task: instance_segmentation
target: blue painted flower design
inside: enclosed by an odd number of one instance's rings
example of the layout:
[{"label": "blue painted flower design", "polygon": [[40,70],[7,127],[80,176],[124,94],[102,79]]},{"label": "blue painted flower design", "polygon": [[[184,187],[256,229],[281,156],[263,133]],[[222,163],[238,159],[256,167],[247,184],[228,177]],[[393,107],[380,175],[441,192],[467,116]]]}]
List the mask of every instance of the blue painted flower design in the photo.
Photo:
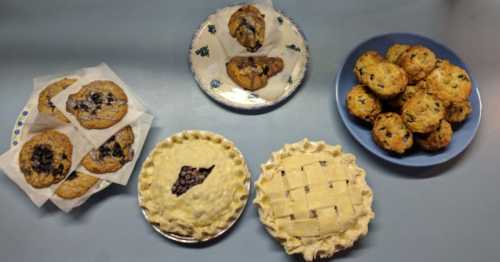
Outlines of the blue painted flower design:
[{"label": "blue painted flower design", "polygon": [[221,83],[219,80],[215,79],[213,79],[210,83],[211,88],[216,88],[220,87]]},{"label": "blue painted flower design", "polygon": [[301,52],[301,49],[297,46],[294,44],[290,44],[286,46],[287,48],[297,52]]},{"label": "blue painted flower design", "polygon": [[201,56],[201,57],[205,57],[205,56],[209,57],[209,51],[208,46],[205,46],[200,48],[195,51],[195,54]]},{"label": "blue painted flower design", "polygon": [[27,116],[29,112],[27,111],[23,111],[22,115],[23,113],[23,116]]},{"label": "blue painted flower design", "polygon": [[256,99],[260,97],[258,95],[254,93],[250,93],[248,96],[248,99]]},{"label": "blue painted flower design", "polygon": [[23,122],[22,121],[18,121],[17,125],[20,126],[24,125],[23,124]]},{"label": "blue painted flower design", "polygon": [[280,16],[281,17],[277,17],[277,20],[280,25],[282,25],[284,21],[282,17]]},{"label": "blue painted flower design", "polygon": [[216,29],[215,25],[211,25],[213,24],[209,25],[208,26],[208,32],[211,32],[209,33],[215,34],[216,33]]},{"label": "blue painted flower design", "polygon": [[294,83],[293,82],[291,75],[290,77],[289,75],[287,83],[288,82],[290,84]]}]

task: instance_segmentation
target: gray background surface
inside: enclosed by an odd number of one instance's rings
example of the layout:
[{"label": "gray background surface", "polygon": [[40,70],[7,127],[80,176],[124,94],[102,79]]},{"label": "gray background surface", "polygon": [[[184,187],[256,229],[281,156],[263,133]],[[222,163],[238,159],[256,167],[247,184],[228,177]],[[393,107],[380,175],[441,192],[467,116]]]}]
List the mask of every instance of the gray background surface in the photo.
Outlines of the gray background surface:
[{"label": "gray background surface", "polygon": [[[419,0],[341,1],[275,1],[275,5],[295,20],[309,40],[311,63],[308,79],[292,99],[274,111],[256,115],[239,114],[222,108],[210,100],[198,89],[189,69],[187,56],[192,34],[209,14],[233,1],[156,0],[152,1],[67,1],[2,1],[0,8],[0,151],[8,150],[11,131],[16,117],[31,92],[33,77],[67,71],[106,62],[122,77],[147,104],[157,118],[138,165],[158,141],[171,134],[186,129],[204,129],[219,132],[235,142],[247,159],[255,180],[259,174],[259,165],[267,160],[271,153],[283,145],[306,137],[343,145],[345,151],[358,155],[358,164],[367,170],[369,183],[375,192],[374,206],[377,216],[370,227],[370,233],[353,249],[340,255],[337,261],[499,261],[500,221],[499,167],[500,97],[500,1]],[[470,66],[478,81],[484,106],[482,123],[476,139],[463,154],[447,164],[427,169],[410,169],[393,166],[373,157],[350,137],[340,120],[335,108],[333,83],[336,71],[346,54],[358,43],[373,35],[394,31],[406,31],[420,33],[444,43],[457,52]],[[50,204],[38,210],[6,176],[0,176],[0,261],[7,261],[293,261],[263,229],[253,206],[248,208],[234,230],[213,245],[192,247],[180,246],[164,239],[153,231],[143,218],[137,205],[137,176],[140,171],[137,167],[127,187],[114,186],[94,197],[82,207],[66,215]]]}]

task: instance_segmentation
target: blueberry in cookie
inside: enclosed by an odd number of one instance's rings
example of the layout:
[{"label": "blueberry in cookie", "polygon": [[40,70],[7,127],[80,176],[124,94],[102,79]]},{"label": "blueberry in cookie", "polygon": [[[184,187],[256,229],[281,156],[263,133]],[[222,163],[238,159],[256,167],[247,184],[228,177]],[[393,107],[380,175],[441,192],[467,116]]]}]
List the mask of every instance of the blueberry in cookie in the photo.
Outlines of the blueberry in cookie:
[{"label": "blueberry in cookie", "polygon": [[428,133],[433,131],[439,126],[441,121],[445,116],[446,108],[443,102],[434,96],[425,92],[418,92],[406,102],[404,104],[402,108],[402,117],[407,126],[415,133]]},{"label": "blueberry in cookie", "polygon": [[398,110],[398,111],[402,108],[403,104],[416,94],[419,91],[423,90],[423,87],[420,85],[408,85],[405,89],[405,91],[399,95],[394,98],[387,101],[387,103],[391,109]]},{"label": "blueberry in cookie", "polygon": [[364,69],[368,66],[382,62],[384,59],[380,54],[375,51],[368,51],[364,53],[356,60],[355,66],[353,70],[357,79],[362,82],[363,75],[365,74]]},{"label": "blueberry in cookie", "polygon": [[73,171],[61,184],[57,189],[55,193],[61,198],[66,199],[74,199],[82,196],[88,192],[91,188],[95,186],[100,179],[81,172]]},{"label": "blueberry in cookie", "polygon": [[241,87],[247,90],[254,91],[265,87],[269,78],[277,74],[283,70],[284,64],[283,60],[279,57],[255,56],[250,56],[246,57],[242,56],[237,56],[230,59],[226,64],[226,69],[229,76],[233,81]]},{"label": "blueberry in cookie", "polygon": [[413,134],[408,128],[403,121],[400,115],[392,112],[386,112],[378,115],[375,120],[372,131],[372,136],[375,142],[381,147],[385,149],[399,154],[403,154],[407,150],[411,148],[413,144]]},{"label": "blueberry in cookie", "polygon": [[230,35],[235,38],[242,46],[246,47],[248,52],[256,52],[263,45],[265,36],[265,21],[264,19],[265,15],[260,12],[257,8],[252,5],[247,5],[238,9],[230,18],[228,24]]},{"label": "blueberry in cookie", "polygon": [[440,124],[436,130],[428,134],[417,136],[415,140],[418,145],[423,149],[427,151],[435,151],[443,149],[447,147],[451,142],[453,134],[453,131],[450,123],[445,120],[441,120]]},{"label": "blueberry in cookie", "polygon": [[392,98],[403,92],[407,86],[408,80],[406,73],[402,68],[394,64],[387,62],[381,62],[367,66],[363,69],[363,73],[362,77],[361,82],[366,85],[378,96],[383,99],[387,99]]},{"label": "blueberry in cookie", "polygon": [[70,170],[72,164],[72,160],[73,147],[70,140],[66,135],[54,130],[49,130],[36,135],[23,145],[19,155],[19,166],[28,184],[36,188],[45,188],[58,183],[63,180]]},{"label": "blueberry in cookie", "polygon": [[440,60],[437,64],[436,68],[427,76],[426,80],[429,92],[435,95],[446,103],[463,101],[467,100],[472,90],[472,84],[469,76],[465,70],[444,60]]},{"label": "blueberry in cookie", "polygon": [[85,85],[76,93],[69,96],[66,105],[66,111],[74,115],[82,127],[89,129],[104,129],[112,126],[119,122],[128,112],[128,98],[124,91],[116,84],[112,81],[101,81],[97,80]]},{"label": "blueberry in cookie", "polygon": [[415,83],[423,79],[435,68],[437,60],[435,54],[429,49],[421,45],[417,45],[411,47],[406,51],[402,53],[398,59],[397,63],[407,72],[410,83]]},{"label": "blueberry in cookie", "polygon": [[371,123],[375,120],[375,118],[382,110],[382,105],[379,99],[366,87],[362,85],[356,85],[351,89],[347,95],[347,107],[350,113],[354,116],[366,122]]},{"label": "blueberry in cookie", "polygon": [[396,43],[390,47],[386,53],[386,60],[392,63],[393,63],[397,64],[399,57],[405,52],[409,49],[410,49],[410,45]]},{"label": "blueberry in cookie", "polygon": [[122,168],[127,163],[134,159],[134,151],[132,147],[134,140],[134,134],[132,129],[129,125],[125,127],[109,139],[102,145],[98,149],[94,149],[85,156],[82,161],[82,165],[89,171],[96,174],[101,174],[115,172]]},{"label": "blueberry in cookie", "polygon": [[60,80],[49,85],[43,90],[39,93],[38,103],[37,107],[39,112],[47,114],[62,122],[69,123],[69,120],[64,116],[62,112],[58,110],[55,106],[50,100],[62,91],[77,81],[77,79],[67,78],[63,78],[65,79]]}]

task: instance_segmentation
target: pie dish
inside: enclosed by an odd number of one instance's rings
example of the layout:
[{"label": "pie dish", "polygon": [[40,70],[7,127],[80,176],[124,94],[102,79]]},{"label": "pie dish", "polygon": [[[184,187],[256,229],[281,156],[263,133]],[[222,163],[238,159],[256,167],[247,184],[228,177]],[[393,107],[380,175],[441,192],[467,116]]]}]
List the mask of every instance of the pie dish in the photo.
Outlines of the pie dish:
[{"label": "pie dish", "polygon": [[287,145],[282,149],[272,154],[272,158],[261,167],[262,173],[256,184],[256,198],[254,202],[257,206],[261,222],[265,225],[268,232],[282,244],[288,254],[302,254],[306,261],[311,261],[317,258],[327,258],[333,256],[336,252],[353,246],[354,242],[368,233],[368,223],[375,217],[372,208],[373,194],[365,179],[365,171],[356,165],[354,155],[343,153],[339,145],[333,146],[326,144],[322,141],[312,142],[305,139],[294,144]]},{"label": "pie dish", "polygon": [[232,142],[217,134],[205,131],[183,131],[172,136],[159,143],[144,162],[139,180],[139,203],[147,220],[151,223],[156,230],[168,238],[182,242],[198,242],[207,241],[220,235],[232,226],[241,214],[247,202],[249,191],[250,172],[242,155]]}]

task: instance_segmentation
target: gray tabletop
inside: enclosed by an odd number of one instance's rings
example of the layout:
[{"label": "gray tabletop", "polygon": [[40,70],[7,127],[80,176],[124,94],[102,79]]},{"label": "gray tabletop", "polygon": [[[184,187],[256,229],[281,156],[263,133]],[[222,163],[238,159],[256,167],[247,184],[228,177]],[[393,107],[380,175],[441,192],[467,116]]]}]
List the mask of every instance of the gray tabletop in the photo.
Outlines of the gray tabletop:
[{"label": "gray tabletop", "polygon": [[[0,151],[8,150],[10,135],[16,117],[31,92],[33,77],[67,71],[106,62],[123,78],[146,103],[156,118],[138,166],[157,142],[175,132],[186,129],[203,129],[218,132],[234,141],[247,158],[254,181],[259,175],[259,165],[284,144],[294,142],[305,137],[343,145],[345,151],[354,153],[358,158],[358,164],[367,170],[369,183],[374,189],[376,218],[370,225],[370,233],[350,251],[339,254],[340,261],[499,261],[500,222],[500,176],[498,168],[500,142],[498,138],[500,105],[500,33],[500,1],[421,0],[339,1],[275,1],[275,5],[296,21],[308,38],[311,55],[311,66],[305,83],[292,99],[282,106],[264,114],[243,114],[227,110],[214,103],[199,90],[188,67],[188,50],[193,32],[209,14],[233,1],[156,0],[146,1],[8,1],[2,0],[0,7]],[[464,153],[444,165],[423,169],[400,168],[386,163],[371,155],[352,139],[341,122],[335,108],[333,84],[335,73],[343,59],[353,46],[370,36],[392,31],[404,31],[420,33],[444,43],[457,52],[469,65],[479,84],[484,106],[481,128],[473,142]],[[114,186],[90,199],[84,206],[66,215],[50,204],[38,209],[6,176],[0,175],[0,252],[2,261],[247,261],[293,261],[267,233],[259,221],[255,207],[249,206],[235,229],[211,246],[180,246],[164,239],[153,231],[143,218],[137,204],[137,178],[140,168],[136,169],[127,187]]]}]

